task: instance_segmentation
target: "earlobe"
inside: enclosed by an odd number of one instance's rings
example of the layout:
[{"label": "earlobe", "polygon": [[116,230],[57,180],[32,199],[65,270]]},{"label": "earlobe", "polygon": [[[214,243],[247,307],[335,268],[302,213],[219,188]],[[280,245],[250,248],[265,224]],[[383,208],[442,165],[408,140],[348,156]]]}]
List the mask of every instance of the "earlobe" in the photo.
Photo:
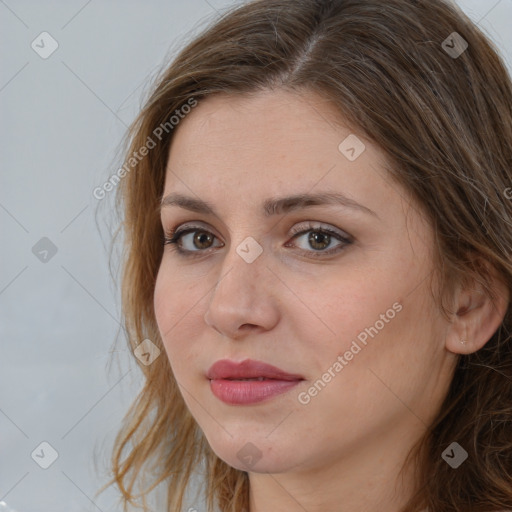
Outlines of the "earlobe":
[{"label": "earlobe", "polygon": [[452,322],[448,330],[446,341],[446,348],[451,352],[464,355],[478,351],[488,342],[500,326],[509,306],[510,294],[505,282],[489,264],[484,263],[488,270],[489,286],[495,296],[495,300],[488,296],[484,288],[480,283],[473,281],[471,288],[467,287],[459,290],[455,299],[455,308],[452,318]]}]

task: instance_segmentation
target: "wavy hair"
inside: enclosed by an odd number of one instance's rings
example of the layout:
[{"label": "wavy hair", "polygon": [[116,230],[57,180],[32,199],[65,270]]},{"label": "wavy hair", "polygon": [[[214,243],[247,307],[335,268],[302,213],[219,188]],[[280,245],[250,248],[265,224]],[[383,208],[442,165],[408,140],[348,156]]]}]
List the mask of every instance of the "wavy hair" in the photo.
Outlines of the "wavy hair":
[{"label": "wavy hair", "polygon": [[[217,93],[240,94],[279,88],[291,91],[310,91],[330,100],[341,116],[384,150],[390,160],[389,175],[409,191],[429,220],[435,234],[435,264],[441,283],[436,300],[445,315],[444,301],[456,282],[477,280],[493,300],[497,294],[489,284],[488,263],[511,292],[512,286],[512,86],[509,74],[493,44],[459,8],[442,0],[256,0],[228,9],[186,44],[157,79],[140,113],[131,126],[126,137],[125,171],[116,191],[116,207],[124,217],[119,231],[124,234],[121,284],[123,324],[131,351],[146,337],[164,351],[153,308],[154,287],[163,249],[163,236],[158,210],[164,187],[166,164],[174,133],[169,118],[187,112],[185,107]],[[410,455],[417,472],[417,489],[402,512],[417,512],[426,508],[435,512],[485,512],[512,508],[512,311],[509,303],[501,325],[483,348],[474,353],[460,356],[446,397],[437,417]],[[144,385],[125,416],[116,438],[111,461],[112,480],[120,489],[125,511],[130,504],[146,509],[146,497],[159,483],[167,489],[167,511],[180,511],[194,472],[202,468],[208,511],[249,512],[249,474],[231,467],[214,454],[183,400],[166,356],[157,358],[149,367],[134,358],[143,374]],[[470,461],[454,471],[440,456],[454,438],[469,452]],[[455,49],[454,31],[467,42],[467,49],[457,56],[448,50]]]}]

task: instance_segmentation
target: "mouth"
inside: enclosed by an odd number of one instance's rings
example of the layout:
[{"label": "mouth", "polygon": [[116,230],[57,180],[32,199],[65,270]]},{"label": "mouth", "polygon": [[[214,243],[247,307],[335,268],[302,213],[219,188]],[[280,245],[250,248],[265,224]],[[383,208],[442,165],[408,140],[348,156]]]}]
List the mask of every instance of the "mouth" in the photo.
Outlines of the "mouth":
[{"label": "mouth", "polygon": [[207,374],[210,384],[210,388],[213,394],[222,401],[231,405],[246,405],[264,401],[290,390],[305,379],[300,375],[288,373],[274,366],[258,361],[246,360],[240,363],[228,360],[219,360],[211,367]]}]

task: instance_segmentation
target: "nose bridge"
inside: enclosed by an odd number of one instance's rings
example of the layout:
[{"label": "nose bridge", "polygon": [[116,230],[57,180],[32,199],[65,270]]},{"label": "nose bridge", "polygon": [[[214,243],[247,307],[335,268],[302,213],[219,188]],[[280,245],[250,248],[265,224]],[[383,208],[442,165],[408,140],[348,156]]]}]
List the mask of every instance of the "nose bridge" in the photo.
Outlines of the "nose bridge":
[{"label": "nose bridge", "polygon": [[264,275],[269,272],[266,268],[266,261],[261,245],[253,239],[246,238],[240,243],[231,247],[224,258],[217,283],[212,291],[205,317],[206,323],[216,330],[227,335],[236,332],[239,327],[245,324],[262,325],[270,321],[264,317],[270,308],[269,291],[267,287],[269,277]]},{"label": "nose bridge", "polygon": [[213,291],[212,301],[218,297],[223,298],[222,295],[227,294],[232,298],[239,300],[238,304],[242,305],[251,302],[254,293],[258,287],[257,284],[263,284],[265,270],[265,259],[263,256],[263,248],[253,237],[248,237],[239,244],[230,248],[228,255],[226,255],[223,263],[218,281]]}]

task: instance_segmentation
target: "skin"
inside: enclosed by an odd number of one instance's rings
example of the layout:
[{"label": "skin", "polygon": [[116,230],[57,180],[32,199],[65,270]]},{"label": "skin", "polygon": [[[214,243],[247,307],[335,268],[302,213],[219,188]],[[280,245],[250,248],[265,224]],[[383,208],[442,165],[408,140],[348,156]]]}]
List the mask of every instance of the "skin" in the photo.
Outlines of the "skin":
[{"label": "skin", "polygon": [[[494,309],[477,287],[455,290],[451,320],[443,318],[428,288],[433,270],[433,231],[405,190],[395,183],[384,168],[386,154],[361,134],[347,126],[326,101],[310,92],[301,94],[275,90],[235,96],[219,95],[205,99],[178,125],[169,154],[164,196],[177,192],[212,203],[217,215],[197,213],[173,205],[161,209],[163,229],[194,224],[215,237],[201,246],[190,233],[180,239],[184,248],[201,255],[193,259],[178,255],[174,245],[165,245],[154,294],[155,315],[170,363],[184,399],[215,453],[231,466],[250,473],[250,512],[359,511],[396,512],[413,490],[409,471],[397,479],[406,454],[432,421],[445,397],[459,353],[477,350],[492,336],[502,319],[507,297]],[[305,378],[295,389],[254,405],[227,405],[212,394],[205,373],[215,361],[225,358],[240,361],[249,358],[266,362]],[[337,205],[315,206],[265,218],[261,205],[267,198],[322,191],[339,192],[374,211],[376,215]],[[397,302],[402,307],[350,361],[305,405],[298,400],[346,352],[360,333],[374,324]],[[289,230],[296,225],[307,231],[307,221],[351,235],[353,243],[347,245],[333,237],[318,250],[307,241],[311,230],[294,239]],[[349,161],[337,147],[349,135],[355,133],[367,148],[355,161]],[[264,250],[256,260],[248,264],[235,250],[250,235]],[[237,457],[237,452],[250,441],[262,457],[250,467]],[[340,247],[341,251],[323,257],[320,251]]]}]

